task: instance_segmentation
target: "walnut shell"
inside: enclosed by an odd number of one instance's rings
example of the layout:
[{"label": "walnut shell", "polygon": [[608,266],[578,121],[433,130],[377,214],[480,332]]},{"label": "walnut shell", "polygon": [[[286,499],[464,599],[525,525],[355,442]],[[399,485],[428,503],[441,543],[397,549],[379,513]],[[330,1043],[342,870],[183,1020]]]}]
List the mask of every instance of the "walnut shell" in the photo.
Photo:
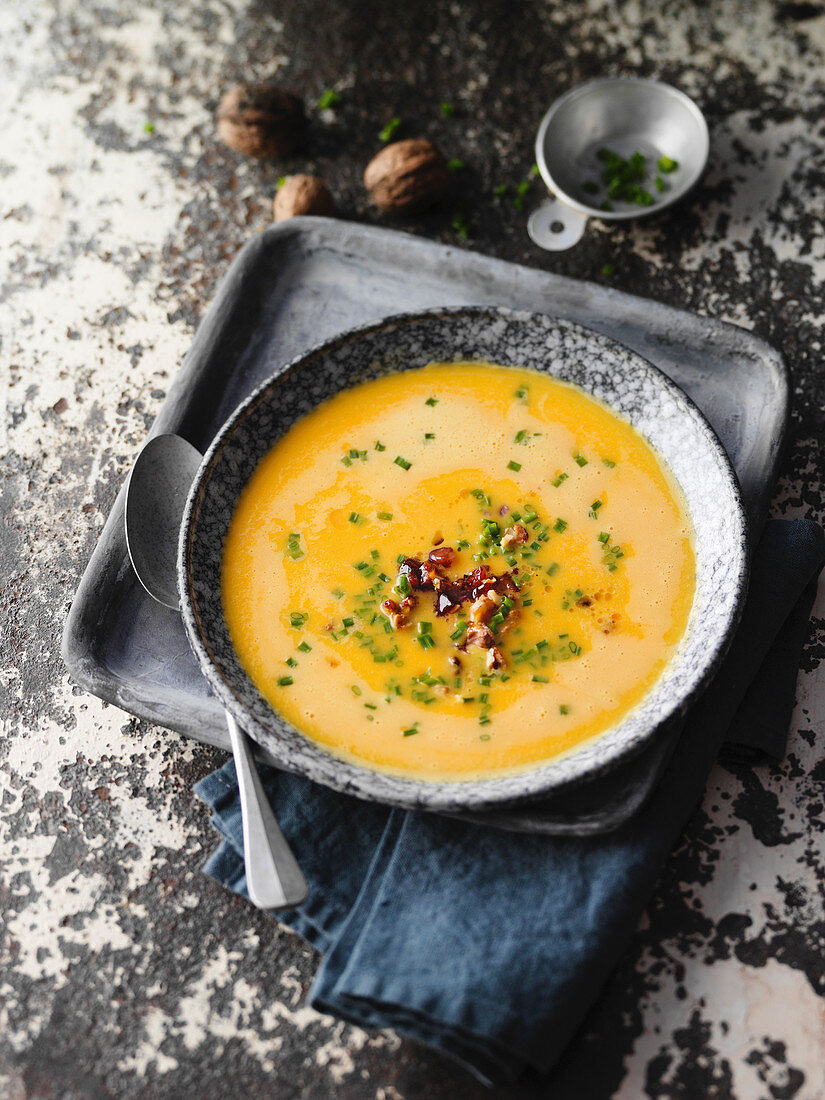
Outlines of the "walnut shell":
[{"label": "walnut shell", "polygon": [[273,159],[288,155],[296,149],[302,139],[306,123],[303,104],[297,97],[270,84],[244,85],[232,87],[221,99],[216,112],[218,134],[228,147],[246,155],[266,159]]},{"label": "walnut shell", "polygon": [[333,216],[335,212],[334,200],[327,186],[320,178],[305,174],[297,174],[287,178],[277,192],[273,201],[273,214],[276,222],[300,215],[310,215]]},{"label": "walnut shell", "polygon": [[414,212],[424,210],[439,200],[447,189],[450,177],[445,159],[438,149],[426,139],[406,139],[388,145],[371,160],[364,173],[364,182],[375,205],[383,212]]}]

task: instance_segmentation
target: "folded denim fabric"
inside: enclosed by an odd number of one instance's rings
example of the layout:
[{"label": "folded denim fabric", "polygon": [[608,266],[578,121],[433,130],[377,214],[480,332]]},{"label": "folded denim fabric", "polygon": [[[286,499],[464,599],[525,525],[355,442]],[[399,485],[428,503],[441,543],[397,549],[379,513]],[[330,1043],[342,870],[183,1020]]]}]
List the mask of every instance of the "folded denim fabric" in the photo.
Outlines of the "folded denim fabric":
[{"label": "folded denim fabric", "polygon": [[[825,560],[825,532],[810,521],[771,521],[753,558],[750,593],[736,637],[712,684],[691,710],[672,758],[652,796],[638,814],[613,833],[585,838],[523,835],[420,812],[409,812],[354,800],[293,775],[267,770],[264,786],[306,876],[310,891],[304,905],[279,916],[325,955],[311,991],[311,1003],[321,1010],[365,1027],[393,1028],[457,1059],[485,1082],[515,1080],[526,1068],[548,1073],[566,1046],[630,938],[666,858],[701,794],[714,761],[727,737],[734,739],[739,753],[781,760],[792,712],[797,671],[819,573]],[[196,785],[195,792],[212,808],[214,825],[225,839],[206,864],[206,872],[239,894],[246,895],[239,801],[232,761]]]}]

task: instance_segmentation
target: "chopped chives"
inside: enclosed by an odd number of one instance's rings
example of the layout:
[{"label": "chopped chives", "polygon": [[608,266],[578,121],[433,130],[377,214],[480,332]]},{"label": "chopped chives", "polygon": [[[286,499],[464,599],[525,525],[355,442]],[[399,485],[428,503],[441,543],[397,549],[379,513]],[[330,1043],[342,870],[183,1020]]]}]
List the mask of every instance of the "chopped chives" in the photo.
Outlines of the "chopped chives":
[{"label": "chopped chives", "polygon": [[411,586],[408,578],[406,574],[401,574],[397,577],[396,586],[403,595],[409,595],[411,591]]},{"label": "chopped chives", "polygon": [[382,142],[387,143],[391,141],[401,125],[401,118],[398,116],[393,116],[384,126],[379,133],[379,138]]},{"label": "chopped chives", "polygon": [[305,653],[309,652],[313,649],[306,641],[302,641],[297,647],[298,650]]},{"label": "chopped chives", "polygon": [[297,667],[297,662],[291,657],[287,658],[285,663],[291,668]]},{"label": "chopped chives", "polygon": [[424,439],[427,440],[434,440],[435,438],[435,433],[429,432],[424,434]]},{"label": "chopped chives", "polygon": [[566,530],[567,526],[567,522],[562,518],[558,518],[553,526],[555,531],[561,534]]},{"label": "chopped chives", "polygon": [[559,571],[560,567],[559,563],[553,562],[546,570],[546,574],[551,577],[555,575]]},{"label": "chopped chives", "polygon": [[374,704],[370,703],[366,703],[364,704],[365,708],[372,710],[377,710],[377,706]]},{"label": "chopped chives", "polygon": [[351,467],[352,463],[351,459],[347,456],[343,456],[341,460],[342,464],[343,464],[347,467]]},{"label": "chopped chives", "polygon": [[363,572],[368,569],[368,564],[365,560],[358,563],[355,563],[354,568],[358,571]]},{"label": "chopped chives", "polygon": [[507,466],[508,469],[515,472],[519,472],[522,468],[521,464],[511,459]]},{"label": "chopped chives", "polygon": [[385,521],[391,521],[393,518],[393,514],[389,512],[378,512],[376,517],[380,520]]},{"label": "chopped chives", "polygon": [[562,472],[553,479],[551,483],[554,487],[559,487],[569,476],[566,472]]},{"label": "chopped chives", "polygon": [[380,441],[376,441],[374,447],[375,451],[382,452],[386,450],[386,446],[382,443]]},{"label": "chopped chives", "polygon": [[479,740],[482,741],[488,741],[492,738],[490,734],[485,732],[479,735]]},{"label": "chopped chives", "polygon": [[321,110],[331,109],[337,106],[341,100],[341,94],[334,89],[326,89],[319,98],[317,107]]},{"label": "chopped chives", "polygon": [[438,399],[431,395],[424,403],[432,408],[438,404]]},{"label": "chopped chives", "polygon": [[514,442],[518,444],[526,444],[530,437],[530,432],[527,430],[519,430],[516,434],[514,438]]},{"label": "chopped chives", "polygon": [[417,722],[411,727],[401,730],[404,737],[412,736],[418,734]]},{"label": "chopped chives", "polygon": [[308,614],[301,612],[290,612],[290,625],[297,628],[302,626],[308,620]]},{"label": "chopped chives", "polygon": [[610,459],[603,459],[603,463],[606,467],[610,468],[614,468],[616,466],[616,462]]},{"label": "chopped chives", "polygon": [[579,452],[579,454],[574,455],[574,459],[578,466],[583,467],[588,464],[588,460],[582,456]]},{"label": "chopped chives", "polygon": [[537,674],[532,675],[532,681],[537,683],[544,684],[549,683],[548,678]]},{"label": "chopped chives", "polygon": [[354,619],[351,617],[347,617],[342,620],[343,626],[349,629],[354,626]]},{"label": "chopped chives", "polygon": [[348,518],[350,523],[357,524],[360,522],[361,516],[356,512],[351,512]]},{"label": "chopped chives", "polygon": [[610,537],[609,532],[603,531],[598,536],[598,541],[601,543],[607,543]]},{"label": "chopped chives", "polygon": [[559,711],[560,715],[569,715],[571,707],[568,705],[563,704],[559,706]]},{"label": "chopped chives", "polygon": [[351,685],[351,689],[352,693],[356,696],[361,696],[362,692],[361,688],[357,685]]},{"label": "chopped chives", "polygon": [[294,682],[292,676],[286,676],[278,678],[277,682],[278,686],[291,686]]},{"label": "chopped chives", "polygon": [[408,471],[411,467],[412,463],[408,461],[399,455],[394,459],[394,463],[406,471]]},{"label": "chopped chives", "polygon": [[419,621],[417,625],[417,633],[420,635],[426,635],[432,633],[432,626],[431,622],[427,621]]}]

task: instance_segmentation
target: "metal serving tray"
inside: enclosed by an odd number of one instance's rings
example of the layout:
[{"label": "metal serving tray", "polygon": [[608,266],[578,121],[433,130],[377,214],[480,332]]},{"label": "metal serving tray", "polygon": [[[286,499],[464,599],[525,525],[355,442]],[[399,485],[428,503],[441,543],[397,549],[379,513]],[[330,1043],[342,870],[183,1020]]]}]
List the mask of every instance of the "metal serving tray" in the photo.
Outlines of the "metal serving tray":
[{"label": "metal serving tray", "polygon": [[[669,375],[702,409],[728,451],[739,478],[755,535],[765,521],[788,416],[788,379],[778,352],[745,330],[608,288],[516,265],[397,232],[324,218],[298,218],[269,228],[244,246],[225,276],[150,432],[176,432],[203,451],[236,405],[271,373],[310,347],[349,328],[398,312],[451,304],[494,304],[541,311],[583,324],[633,348]],[[211,745],[230,750],[222,708],[211,695],[191,653],[179,615],[152,601],[133,574],[126,549],[121,490],[82,578],[65,626],[62,651],[70,673],[82,688],[130,712]],[[650,749],[612,774],[555,796],[547,802],[484,815],[482,819],[505,828],[552,833],[593,833],[617,827],[646,799],[674,745],[679,729],[665,732]]]}]

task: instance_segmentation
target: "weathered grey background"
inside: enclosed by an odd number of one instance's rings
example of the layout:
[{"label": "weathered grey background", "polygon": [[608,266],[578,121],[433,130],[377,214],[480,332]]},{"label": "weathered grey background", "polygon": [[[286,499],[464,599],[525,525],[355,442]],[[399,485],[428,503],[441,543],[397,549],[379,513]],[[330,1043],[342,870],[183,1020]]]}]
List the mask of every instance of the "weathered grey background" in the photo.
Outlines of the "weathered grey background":
[{"label": "weathered grey background", "polygon": [[[112,501],[230,258],[267,221],[276,179],[284,171],[315,168],[329,180],[345,217],[371,219],[359,178],[388,116],[401,115],[404,137],[426,133],[467,163],[445,208],[404,227],[462,244],[451,222],[460,211],[470,229],[466,247],[590,279],[614,263],[616,285],[750,327],[781,349],[794,372],[794,417],[774,514],[822,517],[823,384],[820,363],[823,322],[825,135],[825,4],[762,0],[487,3],[277,0],[145,0],[0,0],[0,386],[5,407],[0,445],[3,736],[0,742],[0,1097],[330,1097],[420,1100],[491,1095],[445,1061],[391,1034],[369,1035],[313,1012],[304,997],[318,959],[299,940],[205,879],[198,869],[215,840],[190,785],[222,758],[73,690],[57,652],[63,618]],[[552,1083],[535,1080],[498,1097],[815,1099],[825,1096],[824,743],[825,600],[821,599],[807,649],[786,764],[761,771],[717,769],[628,951]],[[553,98],[584,78],[620,73],[661,76],[698,98],[712,127],[712,157],[706,180],[688,203],[657,219],[610,230],[595,223],[574,252],[539,254],[524,234],[525,215],[541,196],[534,182],[521,212],[493,190],[527,177],[537,121]],[[215,142],[212,112],[221,91],[238,77],[274,75],[313,105],[326,86],[342,91],[339,109],[313,113],[307,157],[269,167],[243,161]],[[439,116],[442,99],[456,105],[454,119]]]}]

